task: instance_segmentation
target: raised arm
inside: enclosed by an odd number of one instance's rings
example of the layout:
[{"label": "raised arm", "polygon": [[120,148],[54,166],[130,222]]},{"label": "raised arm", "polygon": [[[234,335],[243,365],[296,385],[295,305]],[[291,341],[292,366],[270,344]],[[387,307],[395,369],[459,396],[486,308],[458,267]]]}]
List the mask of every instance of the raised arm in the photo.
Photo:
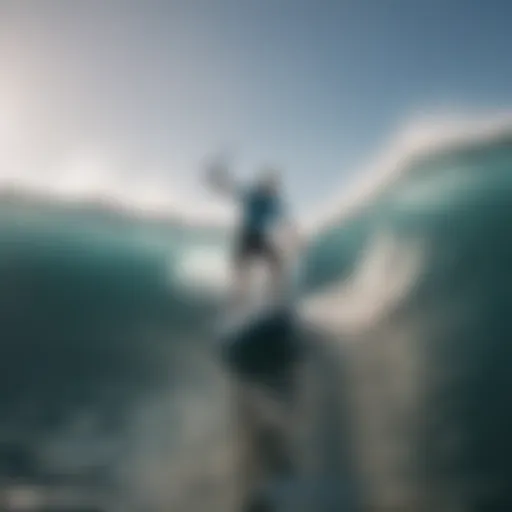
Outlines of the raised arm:
[{"label": "raised arm", "polygon": [[240,188],[232,177],[224,163],[220,162],[216,162],[208,167],[206,175],[206,181],[209,187],[216,192],[234,199],[238,199],[240,195]]}]

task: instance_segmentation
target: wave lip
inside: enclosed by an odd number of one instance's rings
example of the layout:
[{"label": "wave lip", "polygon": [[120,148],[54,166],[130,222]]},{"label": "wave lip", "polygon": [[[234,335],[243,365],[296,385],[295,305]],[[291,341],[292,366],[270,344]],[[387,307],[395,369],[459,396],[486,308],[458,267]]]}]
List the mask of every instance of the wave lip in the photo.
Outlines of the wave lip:
[{"label": "wave lip", "polygon": [[327,201],[327,206],[303,217],[304,231],[311,237],[337,224],[341,224],[347,218],[356,214],[366,204],[374,199],[387,188],[392,186],[395,182],[408,174],[415,163],[433,156],[449,152],[455,153],[466,148],[475,148],[507,143],[512,143],[512,112],[503,112],[498,114],[464,115],[433,115],[416,118],[406,123],[369,165],[356,174],[360,176],[348,190],[343,189],[338,197]]}]

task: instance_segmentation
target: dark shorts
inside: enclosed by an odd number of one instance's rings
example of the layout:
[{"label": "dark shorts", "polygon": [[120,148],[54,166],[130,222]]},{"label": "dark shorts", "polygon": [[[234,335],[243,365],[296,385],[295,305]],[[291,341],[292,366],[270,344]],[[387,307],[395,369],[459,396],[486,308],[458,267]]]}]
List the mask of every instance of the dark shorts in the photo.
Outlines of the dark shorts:
[{"label": "dark shorts", "polygon": [[243,263],[254,258],[261,258],[270,262],[273,264],[279,264],[280,260],[278,252],[272,241],[266,233],[246,231],[239,234],[235,243],[234,259],[237,264]]}]

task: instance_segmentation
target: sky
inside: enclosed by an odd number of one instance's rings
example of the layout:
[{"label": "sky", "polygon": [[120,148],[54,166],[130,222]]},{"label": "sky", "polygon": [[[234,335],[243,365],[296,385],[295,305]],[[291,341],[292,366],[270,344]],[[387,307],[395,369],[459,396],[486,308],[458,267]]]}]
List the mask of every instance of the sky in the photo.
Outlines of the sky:
[{"label": "sky", "polygon": [[203,200],[201,178],[207,158],[220,153],[228,154],[238,175],[244,180],[263,165],[277,166],[284,171],[290,203],[300,212],[315,208],[336,190],[348,184],[406,120],[420,112],[483,109],[508,109],[512,104],[512,67],[510,63],[512,3],[505,0],[213,0],[0,0],[0,173],[44,184],[58,181],[66,191],[88,184],[112,182],[112,188],[136,182],[140,193],[171,193],[178,201]]}]

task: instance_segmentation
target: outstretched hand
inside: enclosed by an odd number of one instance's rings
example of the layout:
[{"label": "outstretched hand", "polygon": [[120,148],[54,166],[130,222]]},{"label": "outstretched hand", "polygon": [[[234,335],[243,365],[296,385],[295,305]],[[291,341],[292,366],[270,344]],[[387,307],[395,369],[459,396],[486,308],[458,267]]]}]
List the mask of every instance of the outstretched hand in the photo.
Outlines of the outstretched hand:
[{"label": "outstretched hand", "polygon": [[218,192],[227,195],[233,195],[236,191],[236,187],[228,166],[226,157],[218,157],[206,165],[205,176],[207,184]]}]

